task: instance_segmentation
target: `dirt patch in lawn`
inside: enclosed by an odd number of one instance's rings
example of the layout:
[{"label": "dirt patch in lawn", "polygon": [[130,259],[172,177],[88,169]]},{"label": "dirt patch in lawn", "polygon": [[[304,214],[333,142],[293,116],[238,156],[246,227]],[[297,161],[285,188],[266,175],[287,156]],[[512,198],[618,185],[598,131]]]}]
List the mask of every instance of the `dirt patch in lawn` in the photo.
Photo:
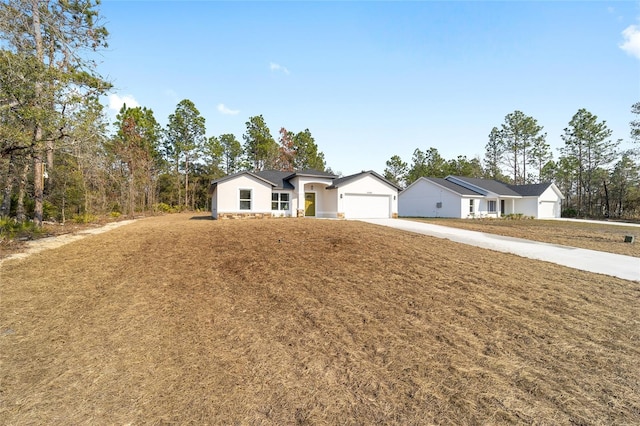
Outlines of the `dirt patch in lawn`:
[{"label": "dirt patch in lawn", "polygon": [[19,235],[9,239],[6,235],[0,235],[0,265],[2,260],[11,257],[21,258],[33,253],[52,248],[54,248],[79,239],[87,235],[105,232],[121,225],[129,223],[132,219],[120,218],[116,219],[112,218],[102,217],[93,222],[89,223],[77,223],[70,221],[62,223],[45,222],[41,230],[38,234],[29,233],[26,235]]},{"label": "dirt patch in lawn", "polygon": [[83,238],[89,235],[93,235],[103,233],[132,222],[132,220],[120,220],[122,221],[111,222],[99,225],[87,225],[64,229],[66,232],[58,232],[46,233],[44,237],[33,240],[25,241],[16,240],[6,242],[6,244],[0,246],[4,248],[0,252],[0,266],[3,262],[15,259],[22,259],[39,252],[60,247]]},{"label": "dirt patch in lawn", "polygon": [[6,261],[0,268],[0,424],[168,424],[497,424],[504,423],[583,424],[640,424],[640,324],[638,318],[640,284],[359,222],[293,219],[230,221],[191,220],[187,214],[145,219],[19,260]]},{"label": "dirt patch in lawn", "polygon": [[[615,225],[604,222],[581,222],[525,219],[521,220],[495,219],[412,219],[440,225],[481,232],[525,239],[613,253],[636,257],[640,257],[640,227]],[[629,235],[636,237],[634,243],[626,243],[624,238]]]}]

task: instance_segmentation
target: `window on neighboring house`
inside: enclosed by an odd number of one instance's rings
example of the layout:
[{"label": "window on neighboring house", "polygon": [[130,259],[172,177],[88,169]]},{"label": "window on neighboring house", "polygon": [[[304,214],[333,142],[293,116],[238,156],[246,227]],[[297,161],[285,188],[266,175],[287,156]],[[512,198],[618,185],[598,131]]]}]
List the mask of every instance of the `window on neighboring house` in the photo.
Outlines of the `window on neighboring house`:
[{"label": "window on neighboring house", "polygon": [[250,189],[242,189],[241,188],[239,197],[240,205],[240,210],[251,210],[252,192]]},{"label": "window on neighboring house", "polygon": [[469,202],[469,213],[472,214],[474,213],[474,199],[470,199]]},{"label": "window on neighboring house", "polygon": [[497,201],[493,200],[489,200],[491,201],[488,201],[488,211],[491,212],[496,212],[497,210]]},{"label": "window on neighboring house", "polygon": [[289,193],[272,193],[272,201],[271,210],[289,210]]}]

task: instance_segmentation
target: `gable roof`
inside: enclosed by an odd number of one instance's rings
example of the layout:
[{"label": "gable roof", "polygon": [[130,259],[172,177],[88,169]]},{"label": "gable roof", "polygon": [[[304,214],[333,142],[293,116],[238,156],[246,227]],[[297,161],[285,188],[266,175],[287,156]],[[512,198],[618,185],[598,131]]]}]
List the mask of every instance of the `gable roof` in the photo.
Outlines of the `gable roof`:
[{"label": "gable roof", "polygon": [[295,177],[314,177],[328,179],[335,179],[337,176],[331,173],[312,169],[303,169],[305,170],[293,171],[265,170],[253,172],[249,171],[243,171],[231,174],[224,177],[213,180],[210,185],[209,193],[213,193],[214,189],[218,184],[235,178],[242,175],[247,175],[262,181],[270,185],[275,189],[282,189],[291,190],[295,188],[289,181]]},{"label": "gable roof", "polygon": [[272,189],[278,189],[291,190],[295,189],[290,180],[296,177],[313,177],[327,179],[331,179],[332,183],[325,189],[334,189],[366,175],[370,175],[400,192],[401,188],[374,171],[370,170],[339,178],[334,174],[327,172],[311,169],[303,169],[305,170],[293,171],[263,170],[255,172],[243,171],[226,176],[212,181],[210,186],[209,193],[212,194],[218,184],[235,178],[242,175],[247,175],[262,181],[272,186]]},{"label": "gable roof", "polygon": [[501,196],[517,197],[522,195],[508,185],[496,180],[455,176],[447,176],[445,179],[456,182],[462,182],[462,186],[466,186],[470,185],[476,188],[468,188],[473,189],[477,188],[482,195],[487,195],[488,192]]},{"label": "gable roof", "polygon": [[455,176],[451,175],[444,178],[422,177],[410,185],[410,187],[422,179],[429,181],[462,196],[479,196],[495,195],[502,197],[515,197],[513,198],[540,196],[550,187],[563,199],[565,198],[560,191],[554,184],[549,182],[536,184],[517,185],[507,184],[496,180]]},{"label": "gable roof", "polygon": [[273,182],[255,173],[247,171],[242,171],[240,172],[234,173],[211,181],[211,185],[214,186],[225,181],[230,180],[242,175],[246,175],[265,182],[266,183],[273,185]]},{"label": "gable roof", "polygon": [[325,189],[332,189],[337,188],[349,182],[359,178],[365,175],[370,175],[380,180],[390,186],[398,190],[402,189],[393,183],[389,181],[374,171],[370,170],[371,171],[364,171],[351,175],[340,178],[334,179],[332,184]]},{"label": "gable roof", "polygon": [[275,189],[294,189],[294,187],[291,183],[290,180],[296,177],[312,177],[328,179],[333,179],[337,176],[327,172],[310,169],[303,169],[305,170],[293,171],[265,170],[256,172],[254,174],[263,178],[273,183]]},{"label": "gable roof", "polygon": [[265,170],[263,171],[255,172],[256,175],[261,177],[266,180],[270,181],[274,185],[274,189],[294,189],[293,185],[287,180],[291,176],[292,172],[288,171]]},{"label": "gable roof", "polygon": [[290,174],[289,179],[298,176],[311,177],[332,178],[338,178],[335,174],[327,172],[314,169],[303,169],[298,171],[288,172]]},{"label": "gable roof", "polygon": [[539,196],[552,184],[547,182],[547,183],[532,184],[520,185],[507,185],[512,189],[518,193],[522,196]]},{"label": "gable roof", "polygon": [[445,179],[446,178],[441,178],[423,177],[423,179],[430,181],[447,189],[460,195],[470,195],[472,196],[483,195],[482,193],[478,192]]}]

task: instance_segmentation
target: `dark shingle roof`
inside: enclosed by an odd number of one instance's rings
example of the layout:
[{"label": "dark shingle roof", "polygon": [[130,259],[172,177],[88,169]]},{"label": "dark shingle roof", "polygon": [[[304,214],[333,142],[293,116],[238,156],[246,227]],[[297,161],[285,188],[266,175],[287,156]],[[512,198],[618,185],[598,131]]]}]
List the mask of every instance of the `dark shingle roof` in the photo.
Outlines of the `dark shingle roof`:
[{"label": "dark shingle roof", "polygon": [[272,182],[259,175],[256,173],[251,172],[247,171],[242,171],[240,172],[234,173],[211,181],[211,185],[214,186],[218,184],[219,183],[229,180],[241,175],[248,175],[258,179],[272,183]]},{"label": "dark shingle roof", "polygon": [[463,195],[482,195],[481,193],[477,192],[455,183],[447,180],[443,178],[439,178],[425,177],[424,179],[431,181],[452,191],[458,194]]},{"label": "dark shingle roof", "polygon": [[480,188],[492,193],[502,196],[521,196],[518,192],[511,188],[507,185],[501,182],[494,180],[488,179],[474,178],[455,176],[450,176],[453,178],[468,183],[472,185]]},{"label": "dark shingle roof", "polygon": [[500,182],[495,180],[454,176],[447,176],[447,178],[439,178],[425,177],[424,179],[431,181],[461,195],[486,195],[458,183],[455,180],[467,183],[482,190],[496,194],[503,197],[541,196],[543,192],[549,188],[552,184],[548,182],[546,183],[519,185],[513,185]]},{"label": "dark shingle roof", "polygon": [[287,180],[293,173],[289,171],[265,170],[263,171],[255,172],[256,175],[273,183],[276,189],[294,189],[293,185]]},{"label": "dark shingle roof", "polygon": [[335,188],[361,176],[369,174],[377,178],[400,191],[400,188],[374,171],[365,171],[355,174],[339,178],[335,175],[331,173],[312,169],[303,169],[305,170],[291,171],[265,170],[254,172],[244,171],[232,174],[212,181],[210,191],[219,183],[226,181],[243,174],[249,175],[272,184],[275,189],[282,189],[291,190],[295,187],[291,184],[290,180],[298,176],[310,177],[327,178],[332,179],[332,183],[327,189]]},{"label": "dark shingle roof", "polygon": [[273,182],[263,177],[258,175],[258,174],[247,171],[243,171],[235,173],[211,181],[208,191],[210,195],[214,192],[218,184],[234,178],[241,175],[247,175],[272,185],[276,185]]},{"label": "dark shingle roof", "polygon": [[317,177],[330,178],[334,178],[338,177],[335,174],[323,171],[312,169],[303,169],[298,171],[289,172],[291,178],[297,176]]},{"label": "dark shingle roof", "polygon": [[336,178],[336,175],[327,172],[310,169],[303,169],[305,170],[293,171],[266,170],[253,172],[243,171],[226,176],[212,181],[211,186],[212,190],[217,184],[234,178],[237,176],[245,174],[254,177],[272,184],[275,189],[284,189],[291,190],[295,187],[290,183],[290,179],[298,176],[326,178],[332,179]]},{"label": "dark shingle roof", "polygon": [[389,181],[374,171],[362,171],[362,172],[340,178],[334,179],[332,185],[328,186],[327,189],[331,189],[336,188],[348,182],[358,178],[364,175],[372,175],[380,180],[396,189],[401,190],[398,186]]},{"label": "dark shingle roof", "polygon": [[522,196],[539,196],[552,184],[547,182],[547,183],[532,184],[520,185],[506,185],[510,188]]},{"label": "dark shingle roof", "polygon": [[294,186],[289,182],[292,178],[301,176],[308,177],[315,177],[332,179],[336,177],[334,174],[322,171],[311,169],[303,169],[305,170],[291,171],[265,170],[263,171],[255,172],[256,175],[273,183],[277,189],[294,189]]}]

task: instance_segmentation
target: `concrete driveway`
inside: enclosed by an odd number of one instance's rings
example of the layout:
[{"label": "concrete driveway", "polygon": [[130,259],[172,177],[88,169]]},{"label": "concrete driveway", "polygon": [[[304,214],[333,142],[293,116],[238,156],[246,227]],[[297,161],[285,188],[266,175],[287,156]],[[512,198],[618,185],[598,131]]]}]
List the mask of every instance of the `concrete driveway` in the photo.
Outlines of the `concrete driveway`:
[{"label": "concrete driveway", "polygon": [[363,219],[362,221],[373,224],[380,225],[450,240],[456,242],[545,261],[585,271],[603,274],[629,280],[640,281],[640,258],[566,246],[544,243],[528,240],[454,228],[414,221],[398,219]]}]

